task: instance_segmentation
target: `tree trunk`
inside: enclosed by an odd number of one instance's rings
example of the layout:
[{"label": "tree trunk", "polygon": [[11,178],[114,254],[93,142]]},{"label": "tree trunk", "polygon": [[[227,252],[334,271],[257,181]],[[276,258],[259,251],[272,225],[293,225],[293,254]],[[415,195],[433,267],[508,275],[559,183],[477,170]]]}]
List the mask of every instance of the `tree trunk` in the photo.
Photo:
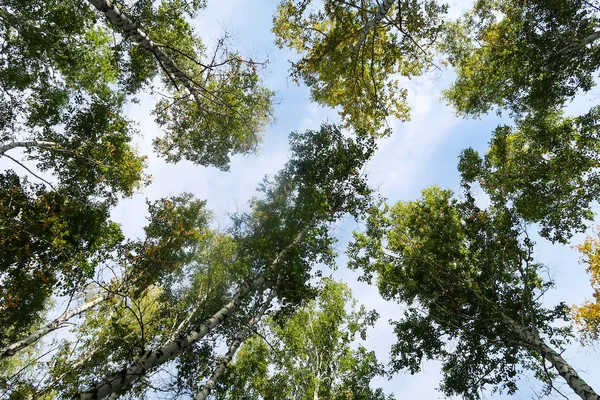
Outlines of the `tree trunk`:
[{"label": "tree trunk", "polygon": [[273,294],[267,300],[256,316],[251,320],[250,320],[245,328],[239,332],[234,341],[230,346],[228,351],[221,361],[213,374],[207,382],[203,386],[195,398],[197,400],[204,400],[210,393],[216,383],[223,375],[227,367],[241,344],[246,338],[250,336],[250,331],[253,326],[260,321],[262,317],[271,305]]},{"label": "tree trunk", "polygon": [[381,4],[379,4],[377,11],[371,20],[368,21],[363,28],[359,40],[356,44],[354,50],[358,50],[363,44],[369,31],[380,23],[381,21],[389,11],[393,4],[395,0],[383,0]]},{"label": "tree trunk", "polygon": [[574,391],[578,395],[584,400],[600,400],[600,396],[587,384],[567,362],[561,355],[551,348],[542,340],[537,332],[525,327],[504,315],[505,320],[512,329],[520,338],[525,344],[539,351],[541,355],[545,360],[549,361],[558,372],[560,376],[564,378],[567,383]]},{"label": "tree trunk", "polygon": [[57,144],[54,142],[44,141],[33,140],[29,141],[17,141],[13,142],[0,146],[0,156],[2,156],[5,152],[15,148],[21,147],[28,148],[34,147],[49,148],[56,148]]},{"label": "tree trunk", "polygon": [[293,241],[281,251],[263,273],[253,281],[242,284],[237,293],[231,301],[201,325],[196,327],[185,337],[168,343],[159,349],[149,351],[128,367],[108,377],[101,382],[76,395],[74,399],[89,400],[102,399],[120,390],[136,381],[150,370],[163,364],[204,337],[213,329],[222,324],[231,313],[237,309],[246,295],[264,285],[266,281],[266,276],[276,270],[278,265],[283,257],[290,249],[298,244],[311,224],[309,224],[301,232],[297,234]]},{"label": "tree trunk", "polygon": [[174,61],[141,30],[137,28],[133,22],[127,17],[113,4],[108,0],[88,0],[93,6],[101,12],[128,37],[137,43],[143,48],[153,54],[166,70],[174,75],[185,86],[196,101],[200,108],[201,102],[195,84],[189,76],[180,69]]},{"label": "tree trunk", "polygon": [[581,41],[581,45],[583,46],[586,46],[595,42],[598,40],[600,40],[600,31],[595,31],[594,33],[588,36]]},{"label": "tree trunk", "polygon": [[562,54],[566,54],[568,55],[576,51],[579,51],[591,44],[593,45],[596,41],[600,40],[600,31],[595,31],[595,32],[584,38],[578,41],[576,41],[571,45],[563,48],[557,53]]},{"label": "tree trunk", "polygon": [[315,386],[313,396],[313,400],[319,400],[319,396],[318,396],[320,384],[320,369],[317,374],[316,373]]},{"label": "tree trunk", "polygon": [[176,340],[178,336],[180,336],[181,333],[184,328],[189,322],[200,307],[200,305],[198,305],[191,310],[186,317],[173,331],[169,336],[166,342],[170,342]]},{"label": "tree trunk", "polygon": [[36,331],[30,334],[25,338],[19,341],[13,343],[0,349],[0,359],[12,356],[21,350],[33,344],[38,340],[51,332],[60,328],[71,318],[84,312],[111,297],[112,293],[106,293],[101,296],[76,308],[70,312],[66,312],[54,320],[44,325]]}]

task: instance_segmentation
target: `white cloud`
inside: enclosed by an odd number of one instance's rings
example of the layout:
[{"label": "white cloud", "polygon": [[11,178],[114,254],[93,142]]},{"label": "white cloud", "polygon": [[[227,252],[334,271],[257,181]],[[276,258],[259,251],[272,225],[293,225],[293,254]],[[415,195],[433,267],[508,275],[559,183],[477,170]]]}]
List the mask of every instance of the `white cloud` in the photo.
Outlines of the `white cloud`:
[{"label": "white cloud", "polygon": [[393,131],[393,135],[380,141],[378,152],[368,166],[366,171],[375,187],[379,187],[383,194],[395,202],[408,194],[414,195],[415,188],[422,189],[424,181],[432,168],[436,168],[433,157],[441,148],[451,135],[456,134],[455,128],[461,122],[455,118],[451,109],[439,102],[440,94],[440,88],[438,84],[424,77],[409,82],[407,86],[408,92],[408,100],[411,107],[411,120],[407,122],[389,121]]}]

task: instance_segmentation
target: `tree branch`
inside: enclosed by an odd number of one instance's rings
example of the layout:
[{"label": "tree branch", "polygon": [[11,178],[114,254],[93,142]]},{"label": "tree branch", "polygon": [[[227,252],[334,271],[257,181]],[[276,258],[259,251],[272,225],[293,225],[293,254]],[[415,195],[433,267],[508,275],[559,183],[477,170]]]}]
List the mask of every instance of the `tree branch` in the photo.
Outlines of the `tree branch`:
[{"label": "tree branch", "polygon": [[17,141],[13,142],[0,146],[0,157],[5,155],[4,153],[12,149],[21,147],[26,148],[38,147],[43,148],[58,148],[58,146],[55,142],[45,141],[32,140],[30,141]]},{"label": "tree branch", "polygon": [[8,158],[23,168],[28,172],[35,177],[39,179],[48,185],[55,191],[55,187],[49,182],[43,178],[36,174],[30,169],[22,163],[10,156],[6,154],[2,155]]},{"label": "tree branch", "polygon": [[384,0],[378,7],[377,11],[372,19],[368,21],[363,28],[359,41],[355,45],[354,49],[356,50],[361,47],[365,40],[367,35],[371,29],[381,22],[381,21],[385,16],[392,6],[395,0]]}]

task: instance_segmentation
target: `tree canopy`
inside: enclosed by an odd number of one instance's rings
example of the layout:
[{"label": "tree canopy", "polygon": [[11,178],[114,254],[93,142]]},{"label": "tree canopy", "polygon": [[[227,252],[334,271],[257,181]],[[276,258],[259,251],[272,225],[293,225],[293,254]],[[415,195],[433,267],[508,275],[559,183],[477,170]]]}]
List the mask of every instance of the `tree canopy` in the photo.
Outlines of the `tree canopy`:
[{"label": "tree canopy", "polygon": [[493,133],[488,152],[483,158],[471,148],[464,150],[460,156],[459,169],[463,178],[463,184],[469,187],[475,182],[479,183],[495,202],[511,202],[517,212],[527,221],[541,224],[541,235],[554,241],[567,242],[574,233],[585,231],[587,223],[594,218],[593,206],[598,197],[598,158],[600,154],[598,146],[598,106],[584,116],[566,117],[558,112],[538,117],[528,117],[515,126],[500,126]]},{"label": "tree canopy", "polygon": [[[2,43],[0,118],[0,157],[12,161],[15,167],[1,173],[2,247],[2,302],[0,311],[6,332],[28,326],[42,310],[49,296],[68,294],[82,285],[122,239],[119,227],[109,220],[109,214],[120,198],[129,197],[150,182],[144,170],[147,156],[140,155],[133,144],[137,131],[134,123],[125,116],[125,106],[132,97],[153,86],[155,76],[163,75],[169,99],[156,104],[157,121],[166,129],[166,135],[156,139],[158,151],[172,161],[186,158],[203,165],[215,165],[226,170],[229,161],[228,154],[255,150],[261,132],[270,117],[271,92],[264,88],[259,77],[259,64],[228,51],[224,41],[210,57],[188,21],[205,4],[201,2],[183,3],[176,1],[156,5],[137,1],[122,8],[140,25],[145,25],[156,42],[177,43],[165,50],[165,55],[189,80],[186,94],[160,59],[137,42],[130,32],[99,17],[97,7],[103,4],[112,10],[119,9],[107,2],[50,2],[41,7],[35,2],[20,0],[4,3],[0,12]],[[180,116],[189,114],[188,121]]]},{"label": "tree canopy", "polygon": [[471,149],[463,153],[460,167],[469,182],[476,181],[487,187],[493,198],[500,196],[514,202],[515,208],[527,221],[541,224],[541,235],[554,241],[567,242],[574,233],[584,231],[589,220],[593,219],[593,204],[596,200],[596,159],[598,151],[593,145],[598,131],[598,108],[594,101],[588,101],[571,116],[564,111],[565,106],[583,93],[590,92],[595,85],[594,77],[600,64],[598,18],[600,9],[596,3],[588,1],[535,1],[529,2],[507,1],[478,1],[461,19],[446,24],[441,47],[457,74],[456,80],[445,93],[445,97],[455,108],[459,115],[479,116],[494,109],[499,113],[508,110],[515,120],[514,126],[499,126],[493,133],[489,152],[482,161]]},{"label": "tree canopy", "polygon": [[[347,214],[359,216],[370,203],[370,191],[359,171],[375,149],[373,139],[367,137],[347,138],[336,126],[324,125],[318,130],[290,135],[293,153],[283,170],[271,181],[267,181],[260,187],[264,197],[253,200],[251,212],[235,216],[230,238],[233,252],[230,261],[225,266],[231,277],[225,284],[224,298],[214,299],[216,308],[204,309],[206,313],[189,320],[177,334],[166,335],[165,326],[175,326],[177,322],[160,322],[152,340],[151,330],[158,319],[150,314],[147,334],[140,310],[157,302],[139,296],[158,296],[164,291],[173,291],[174,280],[154,280],[147,283],[144,290],[114,298],[118,303],[125,302],[115,322],[119,327],[124,324],[140,330],[130,333],[135,346],[121,342],[124,333],[117,330],[112,341],[103,348],[109,351],[116,346],[122,350],[113,351],[115,360],[108,363],[106,354],[87,371],[77,373],[77,379],[70,382],[68,387],[54,386],[62,396],[74,396],[81,399],[101,397],[128,392],[138,395],[152,389],[151,376],[158,372],[178,368],[177,390],[196,391],[200,388],[191,381],[193,377],[205,376],[212,365],[213,348],[206,342],[228,336],[232,329],[251,318],[253,305],[262,303],[270,291],[276,297],[280,307],[279,316],[288,315],[314,292],[309,280],[317,272],[312,269],[319,261],[333,265],[334,259],[332,247],[334,241],[328,225]],[[110,323],[107,310],[99,314],[92,327],[99,326],[100,330],[92,333],[81,331],[82,339],[97,337],[103,332],[105,324]],[[136,262],[153,262],[162,246],[156,245],[158,251],[126,253],[126,260],[131,259]],[[185,320],[182,307],[194,309],[184,298],[173,295],[174,307],[179,309],[178,313],[168,310],[164,314],[167,319],[180,314],[179,320]],[[164,218],[160,211],[156,227],[160,228],[164,222],[172,221],[176,227],[181,225],[176,218]],[[133,309],[134,318],[127,324],[123,318]],[[181,275],[183,284],[194,275],[189,272]],[[148,236],[164,229],[145,229]],[[170,245],[174,235],[170,233],[163,236]],[[127,359],[131,360],[128,367],[114,373],[118,366],[127,365]],[[137,302],[136,309],[129,305],[128,297]],[[315,162],[315,157],[325,155],[322,162]],[[166,277],[178,271],[166,270]],[[204,354],[201,363],[195,357]],[[192,362],[195,369],[189,369],[188,362]],[[74,351],[67,346],[67,355]],[[170,202],[162,203],[167,207],[172,207]],[[110,307],[111,302],[105,302],[103,306]],[[187,367],[177,367],[183,362]],[[148,267],[139,272],[147,273]],[[186,264],[182,263],[183,272]]]},{"label": "tree canopy", "polygon": [[[571,318],[576,322],[583,345],[596,344],[599,330],[598,239],[590,237],[577,248],[591,276],[592,300],[572,306],[545,296],[555,285],[552,263],[540,263],[534,240],[567,245],[594,220],[599,192],[599,107],[589,95],[597,82],[600,4],[595,0],[478,0],[456,21],[448,5],[432,0],[331,1],[277,0],[271,27],[276,46],[298,53],[291,61],[290,79],[309,88],[311,100],[340,114],[338,122],[312,125],[290,135],[285,165],[274,175],[265,177],[246,207],[216,221],[206,202],[189,193],[169,193],[160,184],[147,201],[146,224],[135,235],[112,219],[117,207],[152,183],[147,169],[156,158],[137,149],[151,149],[166,162],[220,174],[229,171],[232,156],[256,153],[278,107],[268,77],[269,63],[236,49],[229,33],[211,39],[199,18],[207,1],[7,0],[0,5],[0,256],[0,397],[11,399],[197,398],[235,399],[394,399],[377,384],[387,377],[396,386],[398,372],[418,373],[427,359],[440,361],[442,395],[479,399],[491,393],[517,394],[527,376],[539,379],[548,395],[562,382],[584,400],[600,398],[563,353],[574,336]],[[460,117],[479,117],[495,110],[502,118],[485,153],[469,147],[459,154],[460,192],[430,187],[415,201],[386,200],[369,185],[369,165],[381,137],[391,135],[390,120],[409,121],[409,80],[446,66],[454,68],[455,80],[443,95]],[[398,311],[383,316],[394,332],[387,366],[371,348],[381,311],[358,305],[346,283],[322,275],[345,267],[362,272],[361,281],[376,285],[382,298]],[[349,263],[342,266],[337,240],[347,232],[348,220],[360,227],[348,246]],[[159,131],[154,137],[139,129],[139,121],[151,115]],[[152,103],[146,115],[133,115],[130,107],[143,97]]]},{"label": "tree canopy", "polygon": [[[530,369],[552,388],[553,374],[546,372],[545,359],[549,362],[583,398],[594,398],[594,392],[559,355],[560,351],[553,350],[545,342],[561,348],[568,340],[570,327],[557,325],[557,321],[568,319],[568,308],[563,302],[548,310],[540,301],[541,295],[554,284],[542,278],[543,266],[533,259],[533,243],[528,237],[521,221],[507,208],[479,209],[468,192],[462,201],[454,198],[451,192],[434,187],[423,191],[422,198],[412,202],[399,202],[390,209],[374,210],[365,234],[355,234],[355,242],[350,246],[351,266],[363,270],[368,281],[376,278],[380,292],[384,298],[408,305],[403,317],[393,323],[398,342],[392,346],[392,365],[395,370],[407,369],[413,373],[419,372],[422,360],[438,359],[442,361],[442,392],[447,395],[458,395],[470,399],[479,399],[484,388],[489,387],[494,391],[515,393],[518,380],[524,369]],[[562,375],[568,368],[570,376]]]},{"label": "tree canopy", "polygon": [[378,1],[325,1],[318,5],[310,1],[287,0],[279,2],[273,25],[277,45],[289,47],[301,55],[301,60],[292,63],[291,76],[297,82],[303,81],[310,89],[313,101],[337,109],[346,126],[371,135],[390,134],[386,121],[387,116],[404,120],[410,119],[406,88],[402,88],[397,75],[409,78],[420,74],[433,66],[434,47],[442,26],[442,18],[448,7],[444,5],[438,5],[436,1],[384,1],[380,7]]},{"label": "tree canopy", "polygon": [[217,399],[358,399],[366,398],[388,399],[380,388],[374,390],[369,386],[373,377],[383,375],[384,369],[373,352],[360,345],[356,348],[350,347],[358,335],[365,341],[367,330],[379,316],[374,310],[368,312],[364,306],[358,308],[347,285],[328,279],[323,279],[316,299],[309,301],[292,315],[282,320],[267,319],[263,327],[257,328],[258,333],[244,342],[235,361],[230,367],[216,394]]},{"label": "tree canopy", "polygon": [[541,112],[560,108],[579,93],[589,91],[595,84],[593,77],[600,62],[600,51],[597,45],[600,35],[598,23],[599,8],[594,1],[580,0],[537,0],[525,2],[510,0],[495,1],[479,0],[462,18],[455,22],[447,24],[443,49],[449,53],[449,61],[456,69],[457,79],[446,93],[446,97],[460,114],[480,115],[495,107],[499,110],[507,109],[517,115]]},{"label": "tree canopy", "polygon": [[600,252],[598,239],[595,237],[588,237],[583,244],[577,246],[577,250],[581,253],[583,262],[587,265],[587,270],[590,275],[590,281],[593,288],[593,300],[587,300],[584,304],[574,307],[574,318],[580,329],[580,334],[581,340],[585,343],[592,343],[600,338],[600,305],[599,301],[600,295]]}]

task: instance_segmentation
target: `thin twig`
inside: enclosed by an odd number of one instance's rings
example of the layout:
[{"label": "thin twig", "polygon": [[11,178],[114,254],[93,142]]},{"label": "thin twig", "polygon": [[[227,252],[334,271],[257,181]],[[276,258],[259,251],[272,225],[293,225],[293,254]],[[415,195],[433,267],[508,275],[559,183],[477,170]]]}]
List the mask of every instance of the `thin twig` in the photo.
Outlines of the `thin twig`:
[{"label": "thin twig", "polygon": [[22,163],[7,154],[3,154],[4,157],[6,157],[10,159],[19,165],[27,171],[32,175],[47,184],[54,190],[56,190],[56,188],[49,182],[32,171],[26,166]]}]

